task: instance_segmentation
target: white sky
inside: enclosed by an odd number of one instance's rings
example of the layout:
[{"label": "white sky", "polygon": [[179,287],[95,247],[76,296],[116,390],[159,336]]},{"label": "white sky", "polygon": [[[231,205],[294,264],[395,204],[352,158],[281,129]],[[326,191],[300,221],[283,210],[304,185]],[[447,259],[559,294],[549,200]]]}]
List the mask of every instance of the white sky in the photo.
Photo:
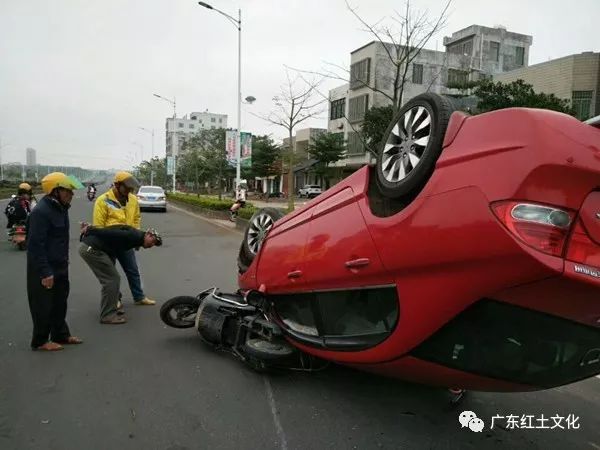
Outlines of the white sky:
[{"label": "white sky", "polygon": [[[155,154],[164,157],[164,120],[173,113],[170,105],[151,96],[154,92],[177,99],[177,115],[206,110],[229,115],[229,126],[236,126],[237,52],[237,31],[224,17],[201,7],[193,0],[0,0],[0,134],[3,162],[24,161],[26,146],[38,149],[38,163],[76,165],[93,168],[126,167],[139,150],[134,141],[144,144],[144,158],[150,157],[151,138],[136,127],[155,128]],[[212,5],[235,16],[238,7],[242,8],[243,33],[242,94],[255,96],[258,101],[242,110],[242,128],[255,134],[270,133],[279,138],[286,132],[262,121],[249,113],[267,114],[272,104],[271,100],[284,80],[284,65],[317,70],[327,61],[347,66],[351,51],[372,40],[347,10],[343,0],[212,0]],[[506,0],[500,1],[454,0],[446,29],[429,44],[428,48],[443,50],[442,37],[471,24],[491,26],[502,24],[512,31],[533,35],[530,64],[585,51],[600,51],[599,22],[600,0]],[[376,21],[403,7],[403,1],[351,0],[367,21]],[[438,0],[411,0],[414,7],[436,13],[442,3]],[[308,125],[326,127],[325,118]],[[341,83],[331,82],[325,86],[324,91]]]}]

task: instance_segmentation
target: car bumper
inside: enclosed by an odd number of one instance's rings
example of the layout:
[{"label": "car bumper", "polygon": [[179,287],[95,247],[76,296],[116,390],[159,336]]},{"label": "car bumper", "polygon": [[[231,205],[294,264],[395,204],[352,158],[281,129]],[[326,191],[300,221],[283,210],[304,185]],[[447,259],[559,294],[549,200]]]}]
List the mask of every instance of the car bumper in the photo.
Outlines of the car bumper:
[{"label": "car bumper", "polygon": [[139,200],[138,200],[138,203],[141,209],[166,209],[167,205],[167,201],[161,201]]}]

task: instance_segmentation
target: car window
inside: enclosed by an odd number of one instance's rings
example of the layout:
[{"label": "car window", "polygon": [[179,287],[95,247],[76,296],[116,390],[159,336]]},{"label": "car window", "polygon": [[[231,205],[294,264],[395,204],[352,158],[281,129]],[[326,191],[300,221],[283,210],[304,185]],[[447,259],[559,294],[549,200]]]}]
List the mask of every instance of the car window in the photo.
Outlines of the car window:
[{"label": "car window", "polygon": [[147,193],[160,194],[164,194],[164,190],[162,188],[158,187],[143,187],[138,191],[141,193]]}]

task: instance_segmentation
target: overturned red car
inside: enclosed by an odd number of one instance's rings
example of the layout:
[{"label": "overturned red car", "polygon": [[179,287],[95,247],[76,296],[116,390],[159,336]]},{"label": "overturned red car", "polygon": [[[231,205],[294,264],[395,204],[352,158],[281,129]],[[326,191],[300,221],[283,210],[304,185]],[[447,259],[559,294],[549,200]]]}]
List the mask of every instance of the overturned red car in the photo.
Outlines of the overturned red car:
[{"label": "overturned red car", "polygon": [[238,257],[240,289],[261,291],[274,307],[273,317],[289,343],[308,354],[370,372],[438,386],[494,391],[521,391],[551,388],[600,374],[600,128],[552,111],[514,108],[473,116],[454,111],[446,98],[426,93],[411,100],[400,110],[388,130],[374,167],[362,168],[294,213],[282,217],[279,211],[266,207],[251,219]]}]

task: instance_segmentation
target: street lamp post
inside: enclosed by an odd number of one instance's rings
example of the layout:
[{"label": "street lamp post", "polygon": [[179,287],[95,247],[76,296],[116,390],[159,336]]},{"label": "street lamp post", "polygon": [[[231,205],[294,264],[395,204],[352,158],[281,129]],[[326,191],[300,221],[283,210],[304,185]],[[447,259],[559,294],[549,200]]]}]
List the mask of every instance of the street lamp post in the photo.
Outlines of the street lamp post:
[{"label": "street lamp post", "polygon": [[151,178],[150,183],[152,187],[154,184],[154,171],[153,167],[154,149],[154,129],[150,130],[142,127],[139,127],[139,129],[151,134],[152,138],[151,155],[150,163],[151,173]]},{"label": "street lamp post", "polygon": [[[172,153],[173,162],[173,166],[172,168],[173,172],[172,176],[173,186],[172,190],[174,194],[176,190],[176,159],[177,155],[173,154]],[[154,93],[153,95],[158,98],[162,99],[172,104],[173,106],[174,113],[173,118],[176,119],[176,101],[175,97],[171,100],[167,98]]]},{"label": "street lamp post", "polygon": [[241,106],[242,102],[241,85],[241,9],[238,9],[238,19],[236,19],[230,15],[204,2],[201,1],[197,3],[201,6],[219,13],[228,19],[238,30],[238,93],[237,116],[237,128],[236,151],[236,190],[241,182]]}]

